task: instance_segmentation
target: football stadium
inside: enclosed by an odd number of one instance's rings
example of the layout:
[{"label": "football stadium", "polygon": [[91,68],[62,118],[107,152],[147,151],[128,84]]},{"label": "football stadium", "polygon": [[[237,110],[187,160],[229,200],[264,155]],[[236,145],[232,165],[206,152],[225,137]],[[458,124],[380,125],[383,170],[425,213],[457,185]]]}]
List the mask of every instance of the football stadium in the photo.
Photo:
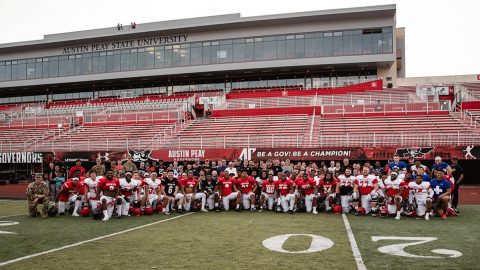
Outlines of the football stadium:
[{"label": "football stadium", "polygon": [[480,157],[480,74],[430,77],[406,77],[406,28],[396,26],[397,5],[370,6],[254,16],[231,14],[145,23],[115,24],[107,28],[44,35],[44,39],[0,44],[0,269],[406,269],[479,269],[480,189],[475,173]]}]

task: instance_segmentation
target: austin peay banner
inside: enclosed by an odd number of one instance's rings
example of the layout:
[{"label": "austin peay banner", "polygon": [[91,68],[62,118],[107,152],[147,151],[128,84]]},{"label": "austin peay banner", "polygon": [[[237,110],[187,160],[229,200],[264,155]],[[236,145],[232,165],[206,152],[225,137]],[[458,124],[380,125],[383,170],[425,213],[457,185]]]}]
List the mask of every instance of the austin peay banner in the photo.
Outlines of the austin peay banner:
[{"label": "austin peay banner", "polygon": [[44,157],[51,157],[66,162],[71,162],[78,159],[93,162],[99,158],[106,162],[121,160],[125,160],[131,156],[135,162],[146,161],[156,161],[161,160],[166,162],[181,161],[230,160],[240,159],[245,160],[264,160],[275,159],[306,160],[338,160],[346,158],[353,160],[387,160],[392,158],[396,154],[405,159],[409,157],[413,157],[417,159],[432,160],[439,155],[442,159],[449,160],[455,157],[459,159],[480,159],[480,146],[442,146],[440,147],[348,147],[326,148],[280,148],[276,149],[268,148],[248,148],[226,149],[186,149],[152,150],[148,149],[142,150],[115,151],[105,152],[66,152],[44,153]]}]

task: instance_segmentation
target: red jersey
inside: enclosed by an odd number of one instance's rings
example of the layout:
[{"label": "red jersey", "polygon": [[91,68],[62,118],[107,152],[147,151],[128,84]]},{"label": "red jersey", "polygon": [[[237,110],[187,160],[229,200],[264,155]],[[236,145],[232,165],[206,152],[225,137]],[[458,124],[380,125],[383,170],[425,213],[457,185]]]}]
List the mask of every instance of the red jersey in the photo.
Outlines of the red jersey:
[{"label": "red jersey", "polygon": [[[192,188],[192,189],[196,186],[198,185],[198,180],[194,178],[192,179],[184,178],[186,179],[179,180],[179,183],[185,187]],[[195,192],[193,189],[192,192]]]},{"label": "red jersey", "polygon": [[240,178],[237,179],[236,184],[237,188],[241,191],[242,194],[247,194],[253,191],[253,188],[256,183],[254,179],[251,177],[247,177],[246,179]]},{"label": "red jersey", "polygon": [[281,196],[285,196],[289,194],[292,186],[293,186],[293,182],[290,180],[281,181],[283,180],[277,180],[275,183],[276,188]]},{"label": "red jersey", "polygon": [[299,189],[300,189],[300,186],[303,181],[303,179],[299,178],[295,178],[297,179],[293,180],[294,185]]},{"label": "red jersey", "polygon": [[73,194],[77,193],[79,191],[77,190],[78,182],[76,187],[71,179],[68,179],[63,185],[62,183],[62,187],[61,187],[63,191],[61,192],[59,197],[59,201],[66,202],[68,201],[69,197]]},{"label": "red jersey", "polygon": [[221,192],[221,196],[224,197],[230,195],[233,191],[233,186],[234,186],[236,182],[234,178],[219,178],[218,183],[220,186]]},{"label": "red jersey", "polygon": [[272,195],[275,194],[275,181],[273,181],[267,180],[263,182],[262,187],[262,192],[264,192],[268,194],[268,195]]},{"label": "red jersey", "polygon": [[69,171],[69,175],[72,175],[70,176],[74,175],[76,170],[80,170],[81,174],[81,176],[85,175],[86,172],[85,168],[81,167],[83,166],[78,166],[74,165],[76,166],[71,167]]},{"label": "red jersey", "polygon": [[315,181],[311,178],[308,178],[306,182],[304,179],[299,180],[297,184],[297,188],[300,190],[302,190],[304,195],[310,195],[314,193],[314,189],[316,185]]},{"label": "red jersey", "polygon": [[334,179],[333,178],[331,182],[327,182],[325,179],[321,179],[319,183],[320,190],[321,189],[322,189],[324,194],[327,195],[329,195],[336,192],[336,187],[338,180]]},{"label": "red jersey", "polygon": [[120,185],[120,183],[118,179],[116,178],[112,178],[112,180],[110,180],[105,177],[99,180],[98,186],[102,191],[113,190],[111,191],[119,189]]},{"label": "red jersey", "polygon": [[358,185],[359,189],[360,195],[367,195],[371,193],[374,189],[374,185],[379,183],[378,182],[378,178],[373,175],[369,175],[365,176],[364,175],[361,175],[357,176],[354,182],[354,185]]}]

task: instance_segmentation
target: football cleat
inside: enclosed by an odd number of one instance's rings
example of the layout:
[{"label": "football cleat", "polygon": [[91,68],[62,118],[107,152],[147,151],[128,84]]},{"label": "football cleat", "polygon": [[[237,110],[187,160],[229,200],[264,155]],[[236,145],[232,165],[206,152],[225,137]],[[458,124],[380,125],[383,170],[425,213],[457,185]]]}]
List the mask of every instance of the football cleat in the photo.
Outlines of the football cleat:
[{"label": "football cleat", "polygon": [[201,212],[209,212],[207,209],[203,208],[201,208]]},{"label": "football cleat", "polygon": [[457,216],[457,213],[451,208],[447,208],[447,214],[451,216]]},{"label": "football cleat", "polygon": [[259,212],[263,212],[263,207],[260,207],[259,210]]},{"label": "football cleat", "polygon": [[447,219],[447,215],[446,214],[442,214],[442,220],[446,220]]},{"label": "football cleat", "polygon": [[427,220],[428,222],[429,218],[429,213],[426,213],[425,216],[425,220]]},{"label": "football cleat", "polygon": [[314,215],[318,215],[317,209],[315,208],[314,207],[313,211],[312,211]]},{"label": "football cleat", "polygon": [[74,217],[79,217],[80,216],[77,212],[73,212],[72,215]]},{"label": "football cleat", "polygon": [[108,216],[104,216],[102,220],[102,222],[105,222],[109,220]]}]

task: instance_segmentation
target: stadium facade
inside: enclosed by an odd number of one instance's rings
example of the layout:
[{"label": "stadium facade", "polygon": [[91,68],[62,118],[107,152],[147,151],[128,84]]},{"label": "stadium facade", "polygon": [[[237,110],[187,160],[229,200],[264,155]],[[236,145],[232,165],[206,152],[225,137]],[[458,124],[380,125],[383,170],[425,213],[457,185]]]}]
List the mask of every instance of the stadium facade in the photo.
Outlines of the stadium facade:
[{"label": "stadium facade", "polygon": [[133,27],[129,25],[68,33],[47,35],[41,40],[0,44],[0,103],[47,101],[121,95],[134,96],[159,93],[170,94],[183,91],[221,89],[229,93],[230,89],[284,85],[301,85],[306,88],[314,88],[354,84],[382,77],[384,86],[396,87],[397,77],[405,77],[405,30],[396,28],[396,5],[376,6],[249,17],[233,14],[140,24]]}]

